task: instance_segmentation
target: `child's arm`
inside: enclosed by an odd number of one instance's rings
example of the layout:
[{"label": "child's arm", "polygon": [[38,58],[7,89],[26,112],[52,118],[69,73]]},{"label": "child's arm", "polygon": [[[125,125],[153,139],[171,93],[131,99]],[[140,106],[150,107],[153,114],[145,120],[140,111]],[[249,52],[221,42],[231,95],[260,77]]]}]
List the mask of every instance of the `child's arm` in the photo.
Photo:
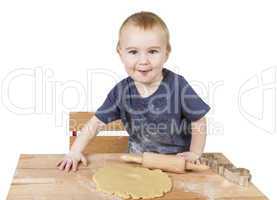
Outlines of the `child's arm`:
[{"label": "child's arm", "polygon": [[83,164],[87,165],[87,160],[83,154],[82,153],[82,152],[91,139],[93,139],[98,132],[105,124],[99,120],[96,116],[93,116],[85,125],[81,130],[80,134],[72,145],[70,152],[64,157],[62,161],[61,161],[56,165],[58,166],[60,170],[70,171],[71,168],[74,171],[76,171],[80,160]]},{"label": "child's arm", "polygon": [[206,121],[205,117],[202,117],[202,118],[196,121],[191,123],[192,138],[191,139],[190,151],[188,152],[178,153],[177,156],[181,156],[185,158],[184,159],[192,161],[198,160],[202,153],[203,153],[206,141]]},{"label": "child's arm", "polygon": [[190,147],[190,151],[196,153],[200,157],[204,150],[205,145],[206,141],[206,118],[204,117],[199,120],[194,122],[192,122],[192,138]]},{"label": "child's arm", "polygon": [[81,129],[80,134],[72,145],[71,150],[72,151],[78,152],[82,152],[91,139],[93,139],[98,132],[105,124],[99,120],[96,116],[94,116],[84,125],[85,126]]}]

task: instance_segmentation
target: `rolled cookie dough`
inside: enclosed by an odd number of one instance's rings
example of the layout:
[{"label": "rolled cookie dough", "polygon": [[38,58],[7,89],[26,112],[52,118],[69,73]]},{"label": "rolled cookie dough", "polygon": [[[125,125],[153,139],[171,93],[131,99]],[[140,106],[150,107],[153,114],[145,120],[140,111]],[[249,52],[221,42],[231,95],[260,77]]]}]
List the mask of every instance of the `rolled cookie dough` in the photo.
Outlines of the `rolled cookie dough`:
[{"label": "rolled cookie dough", "polygon": [[150,170],[146,168],[141,167],[137,167],[121,164],[113,164],[115,165],[106,166],[100,169],[94,174],[93,179],[96,184],[97,190],[118,196],[125,199],[130,198],[136,199],[141,198],[153,198],[163,196],[165,193],[170,191],[172,187],[172,183],[170,179],[167,174],[158,169],[154,170]]}]

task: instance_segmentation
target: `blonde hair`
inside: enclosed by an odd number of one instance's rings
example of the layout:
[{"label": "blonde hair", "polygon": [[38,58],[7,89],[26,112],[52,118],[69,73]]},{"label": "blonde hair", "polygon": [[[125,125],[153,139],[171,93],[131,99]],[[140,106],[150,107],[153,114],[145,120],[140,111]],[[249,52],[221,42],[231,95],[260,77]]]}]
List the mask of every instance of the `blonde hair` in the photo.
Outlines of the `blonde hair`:
[{"label": "blonde hair", "polygon": [[[143,29],[146,30],[152,29],[153,27],[158,26],[164,31],[166,37],[167,43],[167,49],[168,53],[171,52],[171,47],[170,42],[169,31],[164,21],[157,15],[151,12],[142,11],[133,14],[126,19],[122,24],[119,31],[119,38],[122,31],[122,30],[126,25],[131,24]],[[118,40],[117,47],[118,50],[120,44],[120,40]]]}]

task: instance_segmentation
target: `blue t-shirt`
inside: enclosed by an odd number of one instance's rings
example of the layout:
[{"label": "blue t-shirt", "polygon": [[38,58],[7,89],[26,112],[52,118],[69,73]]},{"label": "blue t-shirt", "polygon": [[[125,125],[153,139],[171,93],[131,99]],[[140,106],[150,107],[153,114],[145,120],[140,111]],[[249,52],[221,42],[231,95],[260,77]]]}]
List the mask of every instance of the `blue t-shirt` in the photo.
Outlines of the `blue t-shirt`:
[{"label": "blue t-shirt", "polygon": [[168,154],[175,154],[180,152],[189,151],[191,140],[191,122],[201,118],[211,109],[197,94],[185,79],[184,77],[164,68],[162,72],[163,78],[157,90],[151,95],[147,97],[141,97],[132,78],[128,77],[119,82],[109,93],[105,101],[95,114],[102,122],[107,123],[119,119],[121,119],[129,135],[128,152],[133,153],[152,152]]}]

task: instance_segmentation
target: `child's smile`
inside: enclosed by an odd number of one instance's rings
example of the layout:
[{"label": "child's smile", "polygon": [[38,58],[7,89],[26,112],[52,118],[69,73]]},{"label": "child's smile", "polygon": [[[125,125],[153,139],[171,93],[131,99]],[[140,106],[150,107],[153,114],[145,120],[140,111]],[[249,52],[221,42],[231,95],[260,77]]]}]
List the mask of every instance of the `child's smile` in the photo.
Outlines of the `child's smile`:
[{"label": "child's smile", "polygon": [[142,75],[143,76],[147,76],[148,73],[152,71],[152,69],[148,70],[138,70]]}]

